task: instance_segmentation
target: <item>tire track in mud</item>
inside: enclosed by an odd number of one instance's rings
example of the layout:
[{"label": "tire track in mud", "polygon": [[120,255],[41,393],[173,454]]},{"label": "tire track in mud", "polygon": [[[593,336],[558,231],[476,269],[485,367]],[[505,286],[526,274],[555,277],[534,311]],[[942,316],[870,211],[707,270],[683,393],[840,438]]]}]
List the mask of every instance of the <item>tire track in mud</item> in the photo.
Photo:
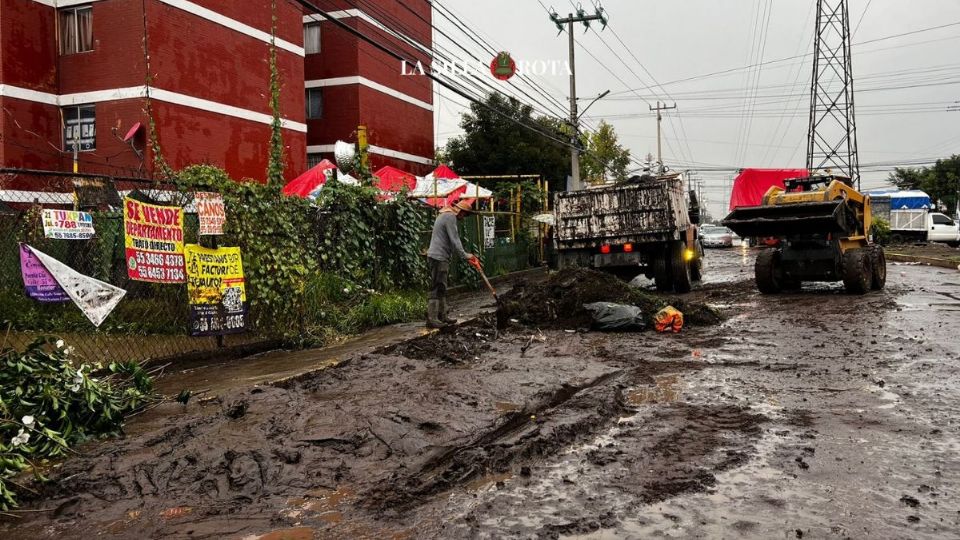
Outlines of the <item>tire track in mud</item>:
[{"label": "tire track in mud", "polygon": [[[614,383],[626,381],[634,370],[620,370],[601,375],[581,385],[563,385],[558,389],[524,406],[522,410],[509,414],[504,422],[493,429],[480,434],[468,443],[451,448],[428,460],[416,472],[397,479],[383,491],[368,494],[375,503],[381,506],[403,509],[422,504],[424,499],[468,482],[480,475],[492,471],[500,472],[520,461],[536,456],[550,455],[579,439],[590,435],[612,422],[616,414],[624,412],[622,389]],[[552,425],[559,417],[570,413],[569,409],[580,409],[580,416],[567,423]],[[583,395],[591,389],[598,389],[596,395]]]}]

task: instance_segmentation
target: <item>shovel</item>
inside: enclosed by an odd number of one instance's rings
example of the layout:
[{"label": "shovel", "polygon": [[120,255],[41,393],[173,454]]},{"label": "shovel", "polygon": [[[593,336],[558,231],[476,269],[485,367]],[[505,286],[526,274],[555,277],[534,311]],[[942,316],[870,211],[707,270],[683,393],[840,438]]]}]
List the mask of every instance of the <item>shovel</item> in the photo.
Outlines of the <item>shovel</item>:
[{"label": "shovel", "polygon": [[496,291],[485,274],[481,265],[478,259],[475,258],[470,260],[470,264],[477,270],[487,287],[492,294],[498,306],[499,306],[500,302],[498,295]]}]

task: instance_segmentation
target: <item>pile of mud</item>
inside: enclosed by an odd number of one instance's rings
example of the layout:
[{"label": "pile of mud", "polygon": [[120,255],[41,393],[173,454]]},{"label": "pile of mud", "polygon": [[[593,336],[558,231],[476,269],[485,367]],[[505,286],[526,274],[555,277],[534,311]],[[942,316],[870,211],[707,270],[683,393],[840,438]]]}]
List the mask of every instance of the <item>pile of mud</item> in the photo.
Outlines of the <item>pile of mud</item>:
[{"label": "pile of mud", "polygon": [[697,325],[708,325],[720,323],[722,318],[717,312],[704,304],[651,294],[633,287],[612,275],[589,269],[574,268],[559,271],[545,281],[531,284],[525,281],[519,281],[510,292],[502,296],[497,312],[497,326],[504,329],[512,320],[526,325],[548,328],[578,328],[589,327],[591,323],[590,313],[582,306],[595,302],[611,302],[639,306],[650,324],[656,312],[670,304],[683,312],[687,323]]},{"label": "pile of mud", "polygon": [[490,350],[492,341],[498,338],[497,330],[491,317],[482,315],[476,319],[461,326],[451,326],[441,331],[416,338],[376,351],[382,354],[393,354],[416,360],[433,360],[438,359],[447,364],[461,364],[470,362],[477,359],[481,353]]}]

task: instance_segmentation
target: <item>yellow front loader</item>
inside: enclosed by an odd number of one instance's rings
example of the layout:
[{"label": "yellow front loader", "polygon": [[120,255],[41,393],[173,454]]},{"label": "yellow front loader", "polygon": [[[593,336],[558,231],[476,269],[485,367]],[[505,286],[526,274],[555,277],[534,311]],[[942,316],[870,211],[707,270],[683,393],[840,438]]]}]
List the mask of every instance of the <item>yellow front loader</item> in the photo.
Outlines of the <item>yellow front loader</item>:
[{"label": "yellow front loader", "polygon": [[759,206],[737,208],[721,222],[742,237],[775,237],[779,240],[777,248],[760,251],[755,264],[755,276],[758,289],[767,294],[799,288],[804,281],[843,281],[847,291],[856,294],[882,289],[886,279],[886,263],[883,248],[870,240],[871,216],[870,198],[852,187],[848,178],[830,174],[786,180],[785,189],[774,186],[769,189]]}]

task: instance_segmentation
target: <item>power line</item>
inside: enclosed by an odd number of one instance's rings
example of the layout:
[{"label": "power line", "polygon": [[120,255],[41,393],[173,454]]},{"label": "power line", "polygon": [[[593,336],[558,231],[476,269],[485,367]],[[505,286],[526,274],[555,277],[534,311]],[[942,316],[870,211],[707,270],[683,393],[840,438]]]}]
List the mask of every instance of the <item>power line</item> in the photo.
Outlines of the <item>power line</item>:
[{"label": "power line", "polygon": [[[951,27],[960,26],[960,21],[950,23],[917,29],[910,31],[881,37],[860,42],[854,43],[853,46],[860,46],[918,34],[942,29]],[[753,64],[731,68],[674,80],[662,84],[666,86],[723,75],[754,68],[760,64]],[[786,62],[786,61],[809,57],[813,55],[812,53],[807,53],[761,62],[765,66]],[[940,41],[943,39],[955,39],[960,38],[960,36],[951,36],[951,37],[934,40],[930,42]],[[862,51],[857,54],[863,54],[877,51]],[[629,90],[619,93],[627,93],[631,90]]]}]

